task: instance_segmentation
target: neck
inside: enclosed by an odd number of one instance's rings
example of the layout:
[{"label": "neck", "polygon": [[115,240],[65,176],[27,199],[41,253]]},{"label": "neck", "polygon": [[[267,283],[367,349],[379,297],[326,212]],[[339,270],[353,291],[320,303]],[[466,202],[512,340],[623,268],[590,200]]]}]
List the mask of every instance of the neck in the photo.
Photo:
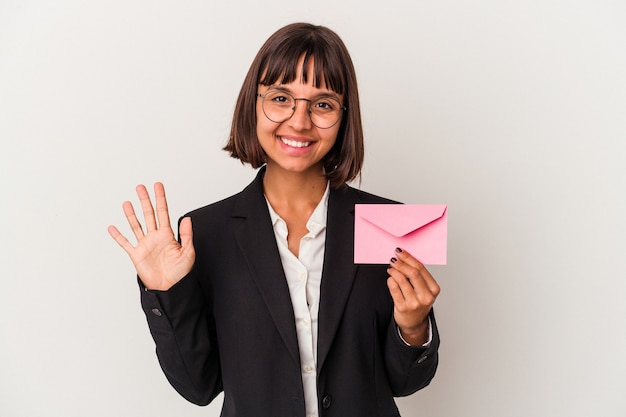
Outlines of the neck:
[{"label": "neck", "polygon": [[273,206],[290,206],[311,205],[316,206],[321,199],[326,189],[327,181],[323,173],[323,169],[320,165],[319,169],[311,170],[302,173],[286,172],[268,165],[263,180],[263,186],[265,195]]}]

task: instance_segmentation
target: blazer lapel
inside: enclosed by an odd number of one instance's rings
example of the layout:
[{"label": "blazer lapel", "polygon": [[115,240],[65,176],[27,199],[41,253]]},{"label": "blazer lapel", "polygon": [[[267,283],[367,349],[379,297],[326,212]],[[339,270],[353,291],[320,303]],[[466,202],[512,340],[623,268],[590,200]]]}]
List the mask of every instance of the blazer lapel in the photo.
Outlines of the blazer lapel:
[{"label": "blazer lapel", "polygon": [[233,217],[241,220],[240,225],[236,230],[236,240],[254,280],[280,334],[291,355],[299,366],[300,362],[293,308],[289,294],[289,290],[280,258],[269,213],[263,192],[262,181],[265,169],[262,168],[257,175],[256,179],[241,193],[233,211]]},{"label": "blazer lapel", "polygon": [[343,186],[338,189],[332,189],[329,197],[324,262],[322,274],[319,313],[317,367],[319,374],[331,346],[343,313],[358,268],[352,261],[354,242],[354,201],[347,186]]}]

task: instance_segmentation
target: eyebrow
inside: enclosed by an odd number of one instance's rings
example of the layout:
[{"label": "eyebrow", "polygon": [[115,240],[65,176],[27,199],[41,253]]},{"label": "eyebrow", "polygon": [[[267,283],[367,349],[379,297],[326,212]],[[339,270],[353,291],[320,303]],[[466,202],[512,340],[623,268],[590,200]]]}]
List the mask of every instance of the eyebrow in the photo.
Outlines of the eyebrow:
[{"label": "eyebrow", "polygon": [[[336,93],[332,92],[323,92],[315,96],[311,99],[326,98],[332,98],[340,102],[341,104],[342,100]],[[294,96],[294,95],[293,91],[286,87],[279,85],[270,85],[267,90],[266,93],[271,90],[284,92]]]}]

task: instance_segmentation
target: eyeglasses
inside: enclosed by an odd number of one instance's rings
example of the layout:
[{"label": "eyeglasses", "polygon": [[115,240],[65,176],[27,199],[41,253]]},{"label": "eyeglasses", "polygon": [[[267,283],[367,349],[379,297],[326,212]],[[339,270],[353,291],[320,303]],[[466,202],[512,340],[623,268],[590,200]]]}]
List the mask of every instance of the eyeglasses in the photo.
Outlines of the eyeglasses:
[{"label": "eyeglasses", "polygon": [[323,96],[312,100],[304,98],[295,98],[290,94],[281,90],[274,90],[270,89],[264,95],[259,93],[257,96],[262,98],[262,108],[265,115],[269,120],[275,123],[281,123],[291,118],[295,111],[297,102],[299,100],[308,102],[308,111],[311,122],[317,127],[323,129],[327,129],[335,125],[341,118],[342,114],[347,108],[340,103],[336,98],[329,96]]}]

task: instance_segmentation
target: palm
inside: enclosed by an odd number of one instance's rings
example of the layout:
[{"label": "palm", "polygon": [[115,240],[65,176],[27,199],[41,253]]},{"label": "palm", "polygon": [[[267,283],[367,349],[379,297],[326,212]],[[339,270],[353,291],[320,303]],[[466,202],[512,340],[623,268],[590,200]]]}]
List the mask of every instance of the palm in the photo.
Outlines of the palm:
[{"label": "palm", "polygon": [[192,268],[195,258],[195,252],[193,247],[191,222],[189,218],[184,218],[180,225],[180,243],[176,240],[169,222],[169,216],[163,184],[158,183],[154,186],[156,202],[156,215],[146,189],[143,185],[137,186],[137,193],[140,199],[146,225],[145,232],[135,214],[132,204],[128,201],[123,204],[124,211],[133,232],[137,240],[137,245],[133,246],[118,230],[115,226],[109,226],[109,232],[116,241],[129,255],[143,284],[149,289],[167,290],[187,274]]}]

